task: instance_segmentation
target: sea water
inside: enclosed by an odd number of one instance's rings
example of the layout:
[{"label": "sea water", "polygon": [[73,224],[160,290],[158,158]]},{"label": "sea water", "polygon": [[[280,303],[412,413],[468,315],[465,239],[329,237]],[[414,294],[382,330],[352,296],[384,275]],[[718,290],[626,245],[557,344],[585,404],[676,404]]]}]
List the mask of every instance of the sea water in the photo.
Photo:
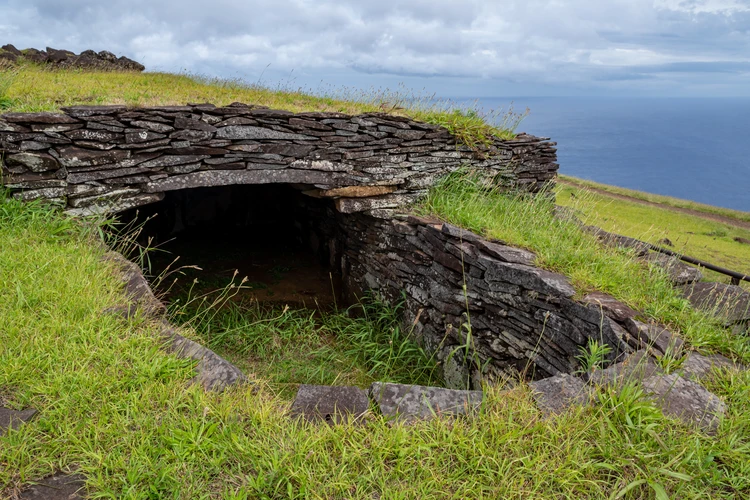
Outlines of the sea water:
[{"label": "sea water", "polygon": [[750,212],[750,98],[630,98],[576,97],[506,97],[479,99],[480,107],[490,109],[507,108],[511,102],[517,112],[529,107],[530,112],[517,129],[534,135],[550,137],[557,142],[560,173],[593,181]]}]

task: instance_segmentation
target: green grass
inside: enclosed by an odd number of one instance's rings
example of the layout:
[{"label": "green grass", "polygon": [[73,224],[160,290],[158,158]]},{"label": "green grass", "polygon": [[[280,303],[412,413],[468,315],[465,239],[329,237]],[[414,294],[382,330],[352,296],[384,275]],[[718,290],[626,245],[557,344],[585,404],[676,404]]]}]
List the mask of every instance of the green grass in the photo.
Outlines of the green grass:
[{"label": "green grass", "polygon": [[193,328],[203,342],[255,379],[263,381],[271,389],[283,397],[292,398],[300,384],[369,386],[374,381],[384,381],[435,386],[441,384],[434,360],[427,356],[401,328],[398,310],[372,301],[345,311],[319,311],[264,307],[255,302],[239,304],[227,301],[218,307],[211,300],[199,301],[200,305],[177,308],[173,316],[173,323],[183,321]]},{"label": "green grass", "polygon": [[[0,92],[5,111],[22,112],[59,111],[61,107],[76,105],[104,105],[117,104],[138,107],[210,102],[219,106],[238,101],[296,112],[319,111],[353,114],[372,112],[387,112],[446,127],[462,142],[474,148],[480,148],[491,141],[492,136],[508,139],[515,137],[514,131],[525,115],[509,109],[506,113],[490,111],[486,114],[475,109],[460,108],[445,100],[437,100],[432,96],[417,95],[407,90],[373,89],[369,91],[343,88],[333,88],[325,92],[281,87],[277,88],[235,80],[226,80],[182,74],[84,71],[78,70],[49,70],[30,63],[14,69],[0,68]],[[8,83],[3,99],[3,81]]]},{"label": "green grass", "polygon": [[678,333],[693,347],[716,349],[728,354],[733,353],[750,362],[750,343],[720,327],[719,321],[692,308],[671,285],[663,271],[655,266],[649,266],[636,259],[630,250],[601,246],[593,236],[582,231],[574,221],[554,216],[552,199],[542,196],[509,195],[484,186],[469,173],[457,172],[446,178],[432,190],[420,209],[455,224],[513,245],[528,248],[536,253],[538,265],[568,276],[580,296],[596,290],[608,293],[649,317],[657,320]]},{"label": "green grass", "polygon": [[[31,406],[41,411],[36,419],[0,439],[0,497],[7,498],[17,488],[57,470],[76,469],[86,475],[89,494],[95,498],[153,499],[160,498],[364,498],[540,498],[653,498],[662,492],[672,498],[738,498],[750,496],[750,374],[723,374],[709,387],[727,401],[729,410],[716,438],[706,435],[666,418],[633,390],[618,394],[602,392],[601,403],[544,420],[535,408],[525,384],[507,391],[487,386],[482,411],[476,416],[403,425],[370,414],[365,423],[336,426],[302,424],[287,419],[288,403],[262,382],[217,394],[189,385],[191,366],[161,350],[155,326],[140,318],[126,321],[100,313],[123,300],[121,286],[110,264],[100,259],[105,250],[97,241],[97,230],[58,215],[39,204],[8,200],[0,205],[0,397],[3,405],[18,409]],[[183,331],[194,339],[207,333]]]},{"label": "green grass", "polygon": [[[750,230],[728,224],[641,203],[614,198],[582,188],[562,184],[557,187],[557,203],[573,209],[578,217],[586,223],[600,227],[608,231],[636,238],[739,272],[750,274],[750,245],[735,240],[736,237],[750,240]],[[729,282],[728,276],[703,269],[705,277],[713,281]],[[666,238],[675,246],[669,247],[662,242]],[[726,216],[732,211],[722,210],[716,212]],[[743,212],[737,212],[737,219],[742,220]],[[750,283],[745,282],[743,286],[750,287]]]}]

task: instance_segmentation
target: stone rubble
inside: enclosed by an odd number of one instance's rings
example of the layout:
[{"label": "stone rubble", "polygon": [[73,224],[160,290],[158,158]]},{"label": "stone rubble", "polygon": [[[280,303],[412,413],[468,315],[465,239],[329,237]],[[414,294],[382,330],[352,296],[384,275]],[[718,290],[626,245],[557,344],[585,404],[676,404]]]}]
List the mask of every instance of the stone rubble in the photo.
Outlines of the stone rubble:
[{"label": "stone rubble", "polygon": [[79,54],[66,50],[61,50],[48,47],[44,50],[29,48],[20,50],[11,44],[7,44],[0,47],[0,68],[4,65],[15,65],[24,61],[64,68],[75,68],[102,71],[131,71],[140,72],[146,69],[143,65],[133,60],[123,56],[119,58],[112,53],[107,51],[96,52],[92,50],[85,50]]},{"label": "stone rubble", "polygon": [[558,375],[537,381],[530,382],[529,386],[536,405],[544,416],[560,413],[575,405],[587,405],[593,401],[597,390],[612,389],[619,392],[625,385],[634,385],[642,388],[645,397],[653,401],[665,415],[678,419],[687,425],[696,427],[709,434],[715,434],[727,409],[727,404],[700,384],[720,370],[740,370],[744,367],[719,354],[706,356],[692,352],[687,355],[674,373],[665,374],[649,351],[644,349],[629,355],[622,361],[603,369],[595,369],[579,377],[567,374]]}]

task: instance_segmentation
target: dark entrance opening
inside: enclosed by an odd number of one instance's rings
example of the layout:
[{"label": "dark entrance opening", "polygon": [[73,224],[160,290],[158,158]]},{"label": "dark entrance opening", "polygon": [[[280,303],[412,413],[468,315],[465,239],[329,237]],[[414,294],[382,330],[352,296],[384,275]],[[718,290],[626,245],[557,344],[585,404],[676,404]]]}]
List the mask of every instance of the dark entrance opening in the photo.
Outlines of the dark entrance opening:
[{"label": "dark entrance opening", "polygon": [[243,285],[232,301],[256,301],[265,304],[302,308],[327,309],[340,304],[341,282],[337,269],[338,254],[334,210],[331,200],[314,198],[304,195],[300,189],[284,184],[266,184],[199,188],[167,192],[163,201],[121,213],[120,221],[124,224],[140,225],[139,244],[155,248],[148,254],[151,278],[168,301],[220,290],[232,284]]}]

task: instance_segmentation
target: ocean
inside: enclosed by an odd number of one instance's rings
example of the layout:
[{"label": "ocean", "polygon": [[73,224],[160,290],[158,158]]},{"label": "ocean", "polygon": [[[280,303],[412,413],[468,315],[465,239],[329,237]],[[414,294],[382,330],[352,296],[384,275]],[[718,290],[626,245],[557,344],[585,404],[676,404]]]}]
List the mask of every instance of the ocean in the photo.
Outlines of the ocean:
[{"label": "ocean", "polygon": [[548,137],[557,142],[560,173],[607,184],[686,199],[743,211],[750,211],[750,98],[670,98],[519,97],[479,99],[479,106],[488,109],[508,108],[511,101],[516,110],[530,109],[530,113],[517,130],[535,135]]}]

